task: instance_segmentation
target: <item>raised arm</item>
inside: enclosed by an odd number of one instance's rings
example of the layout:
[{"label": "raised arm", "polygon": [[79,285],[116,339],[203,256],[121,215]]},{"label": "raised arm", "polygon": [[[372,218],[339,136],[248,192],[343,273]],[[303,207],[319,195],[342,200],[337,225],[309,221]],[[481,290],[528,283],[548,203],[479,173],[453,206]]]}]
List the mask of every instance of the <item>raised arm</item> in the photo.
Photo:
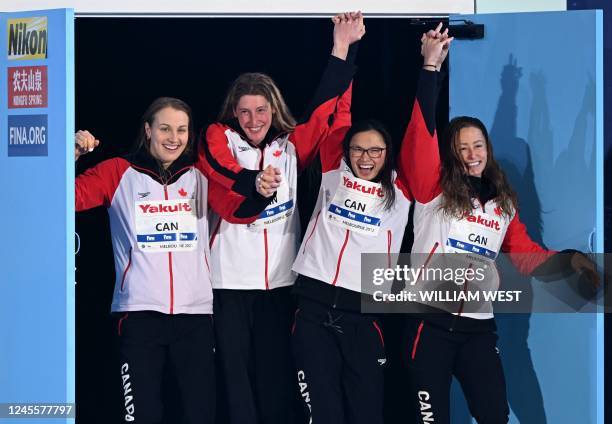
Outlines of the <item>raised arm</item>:
[{"label": "raised arm", "polygon": [[205,135],[201,135],[198,145],[198,159],[195,166],[211,181],[214,181],[226,189],[234,191],[246,197],[253,197],[256,192],[256,180],[260,171],[244,168],[240,166],[232,154],[228,143],[228,139],[225,133],[230,128],[220,123],[215,123],[210,125],[206,131]]},{"label": "raised arm", "polygon": [[340,107],[346,108],[341,112],[350,114],[350,93],[344,99],[345,105],[337,105],[340,97],[349,90],[350,84],[355,71],[356,42],[362,38],[365,33],[365,26],[360,12],[338,14],[332,20],[334,24],[334,44],[330,58],[311,102],[303,118],[289,137],[296,147],[299,171],[307,167],[315,157],[322,143],[330,133],[329,118]]},{"label": "raised arm", "polygon": [[337,169],[343,156],[343,141],[347,132],[351,126],[351,110],[350,112],[352,97],[352,83],[338,101],[336,109],[332,117],[332,124],[328,133],[324,138],[321,144],[320,151],[320,157],[322,168],[322,172],[326,172]]},{"label": "raised arm", "polygon": [[521,222],[517,212],[510,223],[501,247],[502,252],[507,253],[514,266],[524,275],[532,275],[540,279],[557,278],[574,272],[585,275],[592,288],[598,288],[600,284],[600,278],[597,272],[596,265],[583,253],[573,250],[559,252],[552,250],[547,250],[532,240],[528,234],[525,225]]},{"label": "raised arm", "polygon": [[407,183],[416,200],[421,203],[427,203],[440,194],[441,190],[439,181],[441,163],[435,122],[437,99],[440,86],[440,68],[447,55],[452,38],[448,36],[448,29],[440,34],[441,24],[435,29],[423,35],[421,52],[424,59],[417,89],[417,93],[408,127],[404,136],[398,162],[398,177],[403,183]]},{"label": "raised arm", "polygon": [[85,130],[79,130],[75,135],[75,161],[77,161],[81,155],[86,154],[93,151],[100,144],[99,140],[94,137],[89,131]]},{"label": "raised arm", "polygon": [[[117,158],[104,161],[84,172],[75,179],[75,208],[77,212],[100,206],[109,207],[120,180],[125,171],[129,168],[129,163],[122,159]],[[94,150],[101,143],[90,132],[86,131],[78,131],[75,135],[75,161],[82,155],[86,154]]]}]

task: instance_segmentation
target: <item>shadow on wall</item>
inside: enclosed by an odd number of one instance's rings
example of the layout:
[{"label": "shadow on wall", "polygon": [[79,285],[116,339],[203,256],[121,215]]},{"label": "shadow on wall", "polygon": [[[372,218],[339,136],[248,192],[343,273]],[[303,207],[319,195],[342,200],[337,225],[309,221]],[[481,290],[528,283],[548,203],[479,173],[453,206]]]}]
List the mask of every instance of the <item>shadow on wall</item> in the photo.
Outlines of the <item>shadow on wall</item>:
[{"label": "shadow on wall", "polygon": [[[543,246],[543,216],[557,213],[566,216],[579,216],[584,213],[584,205],[595,205],[595,194],[593,190],[585,190],[580,179],[567,170],[574,169],[592,170],[595,165],[595,149],[592,142],[588,144],[585,140],[592,140],[588,135],[592,128],[595,101],[595,85],[592,77],[587,75],[583,97],[566,148],[556,155],[553,145],[561,145],[567,134],[554,134],[550,117],[546,76],[541,72],[533,72],[528,76],[532,102],[529,114],[528,143],[517,136],[517,118],[518,114],[516,98],[523,71],[511,54],[508,62],[503,68],[500,79],[502,90],[491,131],[496,155],[519,199],[520,215],[532,239]],[[528,343],[531,314],[507,314],[496,316],[500,336],[499,345],[507,381],[509,404],[520,424],[547,423],[541,388],[537,377]],[[507,290],[521,290],[526,298],[533,300],[533,290],[531,278],[520,275],[508,261],[501,257],[500,264],[503,288]],[[574,234],[569,233],[559,243],[586,250],[590,247],[583,233]],[[555,184],[561,190],[536,190],[535,174],[541,177],[555,175]],[[542,204],[559,205],[564,209],[542,210]],[[541,284],[535,279],[534,284]]]},{"label": "shadow on wall", "polygon": [[[528,233],[534,241],[543,244],[542,235],[541,203],[535,187],[532,155],[529,144],[517,135],[517,121],[518,111],[516,98],[523,73],[512,53],[502,70],[500,80],[502,90],[491,131],[491,139],[495,150],[495,154],[519,200],[520,218],[527,227]],[[521,424],[543,424],[547,423],[542,393],[537,377],[528,345],[529,327],[531,314],[502,314],[496,315],[499,337],[498,346],[500,350],[506,378],[508,401],[511,409]],[[552,133],[544,91],[534,90],[529,127],[529,140],[538,140],[544,146],[552,148]],[[533,301],[533,290],[530,282],[532,278],[521,275],[504,255],[498,260],[502,287],[506,290],[523,290],[523,298]]]}]

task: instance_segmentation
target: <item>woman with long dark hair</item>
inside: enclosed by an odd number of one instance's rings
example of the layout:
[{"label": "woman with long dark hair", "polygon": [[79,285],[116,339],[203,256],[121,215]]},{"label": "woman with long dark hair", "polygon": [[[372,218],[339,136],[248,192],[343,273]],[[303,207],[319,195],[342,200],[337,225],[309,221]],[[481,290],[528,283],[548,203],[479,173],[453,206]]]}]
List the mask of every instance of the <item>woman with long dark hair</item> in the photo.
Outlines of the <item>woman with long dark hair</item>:
[{"label": "woman with long dark hair", "polygon": [[[368,120],[354,125],[335,141],[332,136],[321,149],[322,179],[317,201],[293,268],[299,275],[293,291],[298,295],[298,308],[293,329],[293,349],[304,400],[313,422],[381,424],[383,420],[383,374],[386,358],[383,334],[375,316],[361,313],[362,288],[361,283],[361,253],[377,253],[381,259],[381,267],[394,266],[393,253],[399,253],[412,199],[404,176],[394,171],[391,139],[385,128],[379,122]],[[350,97],[340,100],[350,102]]]},{"label": "woman with long dark hair", "polygon": [[[295,307],[290,292],[296,276],[290,269],[298,248],[300,234],[297,207],[297,177],[315,157],[329,130],[329,119],[335,109],[339,96],[347,90],[355,70],[349,48],[366,33],[361,13],[341,15],[334,20],[334,45],[326,69],[304,118],[298,122],[292,116],[272,78],[262,73],[248,73],[239,76],[230,87],[217,122],[209,126],[202,143],[200,158],[208,164],[207,174],[209,178],[248,197],[252,197],[257,187],[277,191],[272,199],[255,199],[266,208],[251,225],[236,225],[214,214],[210,216],[211,234],[210,238],[212,281],[215,292],[215,326],[221,380],[228,406],[229,424],[294,423],[298,395],[290,344],[290,326]],[[260,179],[257,174],[266,166],[271,166],[278,172],[273,180]]]},{"label": "woman with long dark hair", "polygon": [[[373,302],[371,285],[362,286],[363,254],[368,254],[369,265],[382,269],[394,267],[400,250],[412,199],[408,184],[409,166],[395,167],[391,138],[384,126],[375,120],[366,120],[351,125],[351,89],[339,99],[331,134],[321,147],[320,154],[322,173],[319,194],[293,268],[299,275],[294,287],[298,302],[292,340],[302,397],[313,423],[381,424],[383,420],[383,372],[386,359],[384,338],[376,316],[362,312],[362,304]],[[406,146],[402,144],[400,154],[405,154]]]},{"label": "woman with long dark hair", "polygon": [[[154,424],[162,421],[162,380],[164,367],[169,364],[175,371],[181,397],[183,415],[186,423],[214,423],[215,406],[214,337],[212,323],[213,304],[211,278],[207,263],[209,259],[207,211],[210,192],[223,201],[212,201],[216,211],[226,219],[238,222],[254,221],[255,216],[248,217],[239,211],[250,210],[251,200],[217,185],[209,187],[206,177],[194,167],[195,152],[191,108],[179,99],[163,97],[154,100],[143,115],[134,151],[131,155],[105,160],[77,177],[75,183],[75,210],[81,211],[100,206],[108,208],[115,263],[116,280],[111,311],[114,315],[121,363],[117,375],[121,377],[124,406],[123,421]],[[75,136],[75,159],[97,147],[99,142],[89,131],[78,131]],[[268,169],[265,175],[273,177],[273,169]],[[262,190],[261,195],[273,194]]]},{"label": "woman with long dark hair", "polygon": [[547,250],[532,241],[518,215],[518,200],[504,173],[494,157],[492,144],[485,126],[476,118],[463,116],[451,119],[442,145],[449,150],[441,163],[435,124],[436,101],[439,79],[438,70],[448,51],[448,30],[440,33],[441,26],[423,35],[422,42],[423,67],[411,119],[404,142],[408,147],[401,161],[409,167],[408,181],[415,200],[413,259],[412,268],[423,266],[421,276],[429,275],[427,270],[452,266],[452,271],[472,272],[472,277],[460,280],[456,278],[444,286],[438,277],[420,279],[414,287],[419,290],[455,287],[458,302],[422,302],[421,314],[408,315],[405,342],[410,380],[410,401],[417,411],[417,422],[449,423],[450,384],[453,376],[461,383],[471,413],[479,424],[507,424],[509,412],[503,371],[497,347],[496,327],[490,302],[468,302],[459,294],[469,292],[471,287],[487,291],[496,291],[500,283],[494,261],[500,252],[505,252],[522,274],[544,275],[552,271],[570,270],[584,273],[597,285],[598,279],[593,263],[578,251],[565,254]]}]

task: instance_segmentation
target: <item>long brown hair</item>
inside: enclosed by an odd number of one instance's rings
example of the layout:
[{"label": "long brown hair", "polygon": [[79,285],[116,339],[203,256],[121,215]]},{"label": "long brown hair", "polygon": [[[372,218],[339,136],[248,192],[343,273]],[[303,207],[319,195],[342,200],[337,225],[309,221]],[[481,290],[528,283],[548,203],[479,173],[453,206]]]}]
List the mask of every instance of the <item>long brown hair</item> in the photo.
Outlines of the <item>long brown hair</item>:
[{"label": "long brown hair", "polygon": [[487,129],[479,119],[466,116],[460,116],[451,120],[446,131],[444,140],[449,149],[444,156],[441,172],[441,186],[443,193],[441,208],[447,215],[459,218],[467,214],[471,214],[473,209],[472,200],[475,194],[471,188],[461,155],[458,149],[459,143],[459,134],[462,129],[472,127],[479,129],[484,135],[487,152],[487,162],[482,177],[487,179],[494,189],[496,194],[496,201],[505,216],[511,216],[517,209],[517,198],[515,193],[508,182],[504,172],[494,158],[492,145],[490,141]]},{"label": "long brown hair", "polygon": [[275,129],[285,132],[293,131],[296,125],[296,122],[284,100],[282,94],[272,78],[265,74],[261,73],[243,73],[231,85],[226,96],[219,115],[218,120],[222,122],[226,122],[234,118],[234,111],[241,97],[245,95],[261,95],[270,103],[273,112],[272,125]]},{"label": "long brown hair", "polygon": [[171,97],[159,97],[150,104],[144,113],[141,119],[139,133],[134,145],[134,153],[138,152],[144,149],[147,153],[150,153],[150,139],[146,136],[145,123],[152,127],[157,113],[163,109],[170,108],[186,113],[188,117],[188,143],[181,156],[188,156],[193,157],[194,152],[195,136],[191,109],[189,105],[183,101],[179,99]]}]

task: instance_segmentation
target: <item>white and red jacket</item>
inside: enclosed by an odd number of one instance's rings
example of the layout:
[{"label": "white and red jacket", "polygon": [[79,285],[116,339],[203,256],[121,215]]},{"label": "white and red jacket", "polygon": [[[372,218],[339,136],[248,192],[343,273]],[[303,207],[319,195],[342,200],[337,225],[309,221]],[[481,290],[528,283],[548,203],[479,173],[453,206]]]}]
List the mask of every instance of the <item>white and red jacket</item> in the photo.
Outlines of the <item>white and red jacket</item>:
[{"label": "white and red jacket", "polygon": [[[445,253],[451,226],[459,220],[446,216],[440,208],[443,194],[440,182],[441,165],[437,134],[435,130],[435,115],[438,86],[438,72],[422,70],[416,97],[410,121],[402,145],[408,147],[400,153],[400,165],[409,169],[408,180],[410,188],[415,200],[413,253],[428,254],[423,257],[426,266],[435,253]],[[495,198],[488,199],[483,205],[479,199],[473,198],[474,209],[471,215],[462,218],[463,221],[469,219],[499,227],[501,237],[499,251],[509,253],[509,258],[521,273],[527,275],[557,252],[546,250],[532,240],[527,233],[525,225],[520,221],[517,211],[508,216],[503,215]],[[462,315],[472,318],[485,319],[494,317],[490,311],[486,313],[467,313]],[[413,268],[421,265],[413,263]]]},{"label": "white and red jacket", "polygon": [[[255,223],[247,225],[231,223],[216,213],[210,213],[210,242],[212,278],[213,287],[217,289],[250,289],[265,290],[292,285],[297,275],[290,270],[298,248],[300,231],[297,204],[297,176],[316,156],[322,142],[329,133],[329,118],[334,113],[338,99],[348,87],[356,68],[352,64],[331,56],[309,111],[307,120],[297,125],[292,133],[275,133],[272,127],[263,141],[257,146],[251,145],[235,120],[210,125],[200,145],[199,166],[212,183],[219,184],[260,202],[265,201],[255,192],[255,179],[259,171],[270,165],[281,168],[285,194],[275,195],[274,200]],[[263,224],[266,212],[279,218],[275,223]]]},{"label": "white and red jacket", "polygon": [[[207,205],[209,189],[207,180],[188,158],[182,156],[166,170],[164,183],[157,164],[146,152],[127,158],[115,158],[104,161],[77,177],[75,183],[76,212],[104,205],[108,209],[115,262],[115,287],[111,309],[113,312],[150,310],[168,314],[212,314],[212,293],[208,263],[209,257],[208,240]],[[163,215],[174,210],[187,209],[191,211],[195,207],[195,229],[191,228],[190,239],[196,238],[197,246],[193,251],[148,251],[137,230],[139,213]],[[217,210],[229,219],[234,212],[249,202],[242,196],[228,191],[219,186],[209,188],[215,199],[223,199],[222,203],[212,201]]]},{"label": "white and red jacket", "polygon": [[298,273],[333,286],[345,288],[354,292],[362,292],[361,281],[361,253],[386,254],[382,267],[391,267],[395,265],[391,255],[399,252],[408,218],[412,197],[407,186],[406,173],[400,169],[394,176],[395,201],[392,207],[384,210],[380,216],[380,228],[377,235],[362,234],[336,225],[330,221],[329,209],[336,192],[346,181],[342,176],[353,175],[350,166],[345,161],[343,155],[343,139],[351,124],[350,108],[352,91],[348,90],[340,99],[333,132],[321,149],[322,180],[317,201],[301,246],[292,269]]}]

